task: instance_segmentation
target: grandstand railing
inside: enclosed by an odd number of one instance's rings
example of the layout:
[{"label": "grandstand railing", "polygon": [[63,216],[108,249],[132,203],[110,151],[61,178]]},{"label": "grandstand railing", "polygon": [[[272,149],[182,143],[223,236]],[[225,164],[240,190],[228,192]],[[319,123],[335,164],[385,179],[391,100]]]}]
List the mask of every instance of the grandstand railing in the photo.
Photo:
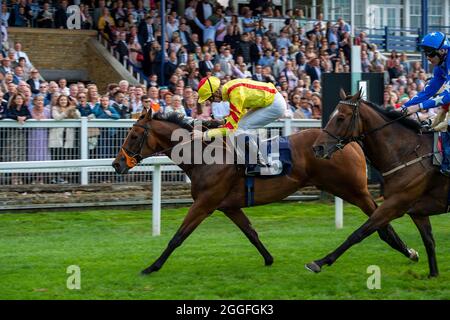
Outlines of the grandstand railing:
[{"label": "grandstand railing", "polygon": [[148,78],[144,73],[142,69],[135,65],[130,61],[129,61],[128,57],[124,57],[123,61],[120,60],[119,54],[107,39],[99,32],[97,40],[106,48],[117,61],[121,63],[128,72],[140,83],[147,87],[150,82]]},{"label": "grandstand railing", "polygon": [[367,27],[363,28],[356,28],[356,34],[359,34],[359,32],[363,31],[367,33],[367,38],[369,43],[377,45],[378,49],[386,51],[390,51],[395,50],[401,52],[403,51],[408,52],[414,52],[418,51],[418,45],[420,38],[420,29],[406,28],[394,28],[385,26],[387,27],[381,28],[371,28]]}]

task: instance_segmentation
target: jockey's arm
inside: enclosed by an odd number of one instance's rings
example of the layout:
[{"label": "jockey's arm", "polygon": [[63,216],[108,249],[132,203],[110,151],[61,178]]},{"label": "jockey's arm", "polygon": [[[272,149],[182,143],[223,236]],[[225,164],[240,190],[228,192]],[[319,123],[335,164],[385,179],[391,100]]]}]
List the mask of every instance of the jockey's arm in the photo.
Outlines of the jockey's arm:
[{"label": "jockey's arm", "polygon": [[430,99],[420,104],[420,107],[423,109],[437,108],[437,107],[450,103],[450,85],[448,85],[448,87],[442,92],[438,95],[432,99]]},{"label": "jockey's arm", "polygon": [[[424,90],[419,93],[414,97],[408,101],[403,105],[403,108],[407,108],[414,105],[421,104],[420,107],[424,109],[423,103],[427,102],[427,106],[435,102],[432,100],[427,101],[430,97],[437,93],[442,86],[446,79],[442,75],[441,69],[435,66],[433,76],[425,87]],[[433,108],[438,106],[431,106],[427,108]]]},{"label": "jockey's arm", "polygon": [[220,136],[227,136],[231,131],[230,129],[226,127],[224,127],[220,128],[210,129],[204,132],[204,136],[207,140]]}]

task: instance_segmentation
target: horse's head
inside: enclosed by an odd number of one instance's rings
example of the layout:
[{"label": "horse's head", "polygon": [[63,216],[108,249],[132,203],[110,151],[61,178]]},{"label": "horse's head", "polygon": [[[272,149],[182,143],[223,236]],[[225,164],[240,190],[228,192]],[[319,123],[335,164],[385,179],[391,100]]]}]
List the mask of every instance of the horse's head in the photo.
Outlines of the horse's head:
[{"label": "horse's head", "polygon": [[112,164],[118,174],[123,174],[128,173],[129,170],[135,166],[141,161],[158,151],[159,148],[157,139],[151,134],[152,114],[151,109],[147,112],[143,112],[138,120],[134,123],[127,136],[121,148]]},{"label": "horse's head", "polygon": [[341,89],[340,94],[341,100],[332,114],[326,126],[318,137],[313,145],[313,149],[316,157],[319,158],[330,159],[333,153],[341,149],[350,142],[358,138],[362,133],[362,125],[359,113],[361,93],[361,90],[353,96],[346,96],[345,92]]}]

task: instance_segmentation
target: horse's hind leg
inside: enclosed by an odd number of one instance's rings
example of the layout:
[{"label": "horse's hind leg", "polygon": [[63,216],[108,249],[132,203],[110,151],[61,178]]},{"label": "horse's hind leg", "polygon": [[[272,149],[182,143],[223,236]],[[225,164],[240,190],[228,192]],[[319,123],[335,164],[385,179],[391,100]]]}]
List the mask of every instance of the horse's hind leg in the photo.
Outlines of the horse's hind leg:
[{"label": "horse's hind leg", "polygon": [[222,210],[228,218],[230,218],[240,229],[257,249],[263,257],[267,267],[273,263],[273,258],[265,247],[260,240],[257,233],[252,226],[248,218],[242,210],[243,209],[226,209]]},{"label": "horse's hind leg", "polygon": [[195,229],[206,217],[214,211],[210,206],[202,205],[198,202],[194,202],[184,220],[182,224],[173,237],[170,241],[167,247],[158,259],[149,267],[142,271],[142,274],[148,274],[159,270],[175,249],[182,244],[182,243]]},{"label": "horse's hind leg", "polygon": [[432,228],[430,220],[428,216],[422,216],[420,217],[416,216],[410,216],[416,225],[421,235],[427,253],[430,272],[429,277],[435,277],[439,275],[435,251],[435,243],[434,238],[432,232]]},{"label": "horse's hind leg", "polygon": [[[388,244],[394,249],[398,251],[413,261],[418,262],[418,253],[413,249],[408,247],[401,239],[390,224],[389,224],[377,230],[377,231],[381,239]],[[366,215],[370,217],[377,207],[377,205],[369,194],[363,196],[359,196],[354,199],[355,203],[354,204],[361,208]]]}]

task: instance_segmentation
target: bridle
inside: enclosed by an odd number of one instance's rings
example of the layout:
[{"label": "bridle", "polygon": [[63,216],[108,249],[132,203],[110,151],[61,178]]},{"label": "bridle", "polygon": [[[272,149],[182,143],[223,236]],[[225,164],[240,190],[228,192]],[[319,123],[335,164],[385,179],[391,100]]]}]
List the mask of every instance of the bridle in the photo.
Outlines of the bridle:
[{"label": "bridle", "polygon": [[[339,150],[343,149],[348,143],[353,142],[357,142],[358,144],[362,144],[363,140],[369,135],[386,127],[410,115],[406,112],[397,118],[387,122],[380,126],[376,128],[372,129],[357,136],[353,136],[347,137],[337,136],[325,129],[322,130],[337,141],[335,147]],[[341,100],[338,104],[350,105],[353,109],[351,121],[345,133],[353,132],[358,124],[358,122],[360,119],[360,99],[356,102]]]},{"label": "bridle", "polygon": [[[132,168],[136,166],[139,162],[143,160],[141,153],[143,147],[148,138],[150,128],[149,124],[143,125],[136,123],[132,126],[135,127],[139,127],[144,129],[144,133],[141,138],[141,140],[139,143],[139,147],[138,152],[134,152],[124,147],[121,148],[122,151],[125,157],[126,163],[128,167]],[[153,154],[156,153],[155,151]]]},{"label": "bridle", "polygon": [[[121,148],[123,154],[125,158],[126,163],[129,168],[135,167],[138,163],[144,159],[144,158],[141,154],[144,145],[148,138],[149,130],[152,128],[148,124],[142,125],[138,123],[134,123],[132,127],[139,127],[145,130],[143,134],[139,143],[139,148],[137,152],[134,152],[124,147]],[[165,149],[156,151],[147,156],[149,157],[159,153],[163,153],[174,148],[176,146],[172,146]],[[191,140],[186,141],[181,144],[186,144],[192,142],[192,138]]]}]

